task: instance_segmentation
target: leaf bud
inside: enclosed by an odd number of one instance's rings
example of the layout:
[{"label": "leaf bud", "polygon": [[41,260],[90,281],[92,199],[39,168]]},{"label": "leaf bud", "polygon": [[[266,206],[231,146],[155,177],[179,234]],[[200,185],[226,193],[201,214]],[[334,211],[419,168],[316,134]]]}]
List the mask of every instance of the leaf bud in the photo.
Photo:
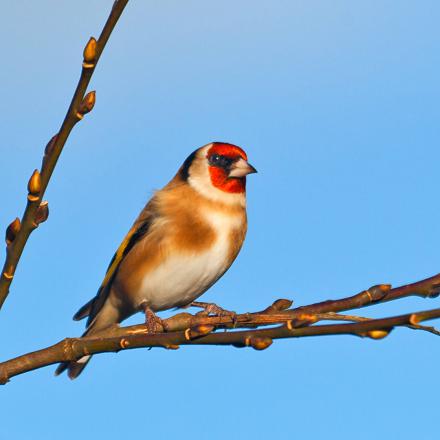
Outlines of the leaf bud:
[{"label": "leaf bud", "polygon": [[36,212],[34,222],[36,226],[44,222],[48,219],[49,213],[49,209],[48,202],[46,201],[42,201]]},{"label": "leaf bud", "polygon": [[83,52],[83,56],[84,60],[83,65],[84,68],[90,68],[94,67],[96,58],[97,48],[97,42],[95,38],[91,37],[85,47]]},{"label": "leaf bud", "polygon": [[33,202],[38,200],[40,191],[41,191],[41,177],[40,172],[36,169],[29,180],[28,185],[28,193],[29,191],[28,200],[32,202]]},{"label": "leaf bud", "polygon": [[96,91],[92,91],[86,94],[78,108],[77,113],[77,118],[82,119],[84,115],[85,114],[89,113],[93,108],[95,104],[96,100]]},{"label": "leaf bud", "polygon": [[15,239],[21,227],[21,223],[19,218],[17,217],[15,220],[10,223],[6,230],[5,239],[7,246],[9,246]]},{"label": "leaf bud", "polygon": [[267,337],[251,337],[246,340],[246,345],[250,346],[256,350],[263,350],[269,347],[272,343],[273,342],[271,338]]}]

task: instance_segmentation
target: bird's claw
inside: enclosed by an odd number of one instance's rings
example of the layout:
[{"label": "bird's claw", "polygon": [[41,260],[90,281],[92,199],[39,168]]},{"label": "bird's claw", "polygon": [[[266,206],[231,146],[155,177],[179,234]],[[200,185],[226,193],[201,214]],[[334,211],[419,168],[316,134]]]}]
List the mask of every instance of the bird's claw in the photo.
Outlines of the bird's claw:
[{"label": "bird's claw", "polygon": [[214,315],[220,317],[230,317],[234,324],[236,321],[237,313],[233,311],[226,310],[217,305],[213,303],[198,302],[194,302],[190,305],[194,307],[199,307],[203,308],[203,311],[197,313],[197,315]]},{"label": "bird's claw", "polygon": [[163,327],[162,319],[154,313],[151,309],[147,308],[145,310],[146,324],[148,334],[149,333],[159,333],[163,331],[164,325]]}]

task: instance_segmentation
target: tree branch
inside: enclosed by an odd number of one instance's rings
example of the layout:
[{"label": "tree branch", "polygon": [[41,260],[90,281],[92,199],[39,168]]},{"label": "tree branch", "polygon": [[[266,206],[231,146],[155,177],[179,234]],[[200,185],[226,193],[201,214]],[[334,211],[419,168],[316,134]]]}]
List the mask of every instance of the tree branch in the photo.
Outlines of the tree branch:
[{"label": "tree branch", "polygon": [[[403,326],[439,334],[434,328],[418,324],[426,320],[440,318],[440,309],[436,309],[381,319],[372,319],[350,315],[339,315],[335,311],[354,309],[414,295],[428,298],[438,295],[438,275],[425,280],[392,289],[387,285],[378,285],[351,297],[318,303],[291,309],[292,301],[284,299],[277,300],[263,311],[236,315],[210,316],[203,312],[193,315],[189,313],[180,313],[162,321],[163,328],[160,333],[150,334],[144,324],[125,327],[114,325],[91,337],[75,338],[68,338],[50,347],[37,351],[0,363],[0,383],[4,384],[13,376],[59,362],[75,360],[85,355],[145,347],[159,347],[176,350],[181,345],[229,345],[237,347],[250,346],[258,350],[266,349],[275,339],[347,334],[376,339],[381,339],[387,336],[393,328]],[[356,321],[348,324],[312,325],[325,320]],[[230,331],[214,333],[218,329],[225,329]],[[253,330],[237,331],[238,328],[249,328]],[[270,325],[275,327],[264,329],[258,327]]]},{"label": "tree branch", "polygon": [[317,313],[336,312],[364,307],[384,302],[387,302],[410,296],[419,296],[425,298],[434,298],[440,295],[440,273],[429,278],[420,281],[395,288],[388,284],[382,284],[373,286],[353,296],[338,300],[330,300],[302,307],[298,309],[312,313]]},{"label": "tree branch", "polygon": [[87,113],[92,110],[95,100],[95,92],[91,92],[85,96],[88,85],[101,55],[110,36],[128,1],[129,0],[117,0],[114,5],[98,40],[91,38],[85,48],[81,75],[68,110],[58,134],[53,137],[46,147],[41,170],[35,170],[29,181],[28,188],[29,193],[26,207],[21,221],[17,218],[8,226],[6,234],[7,251],[5,262],[0,277],[0,309],[7,297],[11,283],[24,248],[31,233],[41,223],[47,219],[48,213],[47,201],[42,203],[42,199],[63,148],[72,129],[83,117]]}]

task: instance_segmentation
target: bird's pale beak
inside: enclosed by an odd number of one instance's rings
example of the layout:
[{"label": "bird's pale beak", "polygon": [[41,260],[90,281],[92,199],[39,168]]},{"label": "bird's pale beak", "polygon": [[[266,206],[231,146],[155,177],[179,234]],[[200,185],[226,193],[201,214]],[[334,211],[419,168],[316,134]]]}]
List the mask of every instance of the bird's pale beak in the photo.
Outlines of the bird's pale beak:
[{"label": "bird's pale beak", "polygon": [[233,164],[229,173],[229,177],[243,177],[249,174],[253,173],[257,173],[257,170],[245,160],[241,158]]}]

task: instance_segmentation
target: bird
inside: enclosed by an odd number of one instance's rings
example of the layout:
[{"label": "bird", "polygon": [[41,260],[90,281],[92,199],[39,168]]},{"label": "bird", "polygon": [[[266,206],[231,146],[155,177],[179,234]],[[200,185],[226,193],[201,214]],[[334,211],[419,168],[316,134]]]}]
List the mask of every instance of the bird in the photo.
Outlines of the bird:
[{"label": "bird", "polygon": [[[212,142],[197,149],[188,156],[170,182],[154,193],[135,221],[111,260],[104,278],[96,296],[79,309],[72,319],[79,320],[87,317],[86,329],[83,336],[91,336],[114,324],[119,323],[138,312],[145,312],[147,331],[155,333],[161,321],[155,312],[190,306],[203,307],[207,313],[220,313],[224,310],[212,303],[195,301],[224,275],[239,254],[247,232],[246,193],[246,175],[258,172],[248,161],[246,152],[237,145],[221,142]],[[71,379],[78,377],[91,359],[91,355],[86,355],[77,360],[60,363],[54,374],[58,375],[66,370]]]}]

